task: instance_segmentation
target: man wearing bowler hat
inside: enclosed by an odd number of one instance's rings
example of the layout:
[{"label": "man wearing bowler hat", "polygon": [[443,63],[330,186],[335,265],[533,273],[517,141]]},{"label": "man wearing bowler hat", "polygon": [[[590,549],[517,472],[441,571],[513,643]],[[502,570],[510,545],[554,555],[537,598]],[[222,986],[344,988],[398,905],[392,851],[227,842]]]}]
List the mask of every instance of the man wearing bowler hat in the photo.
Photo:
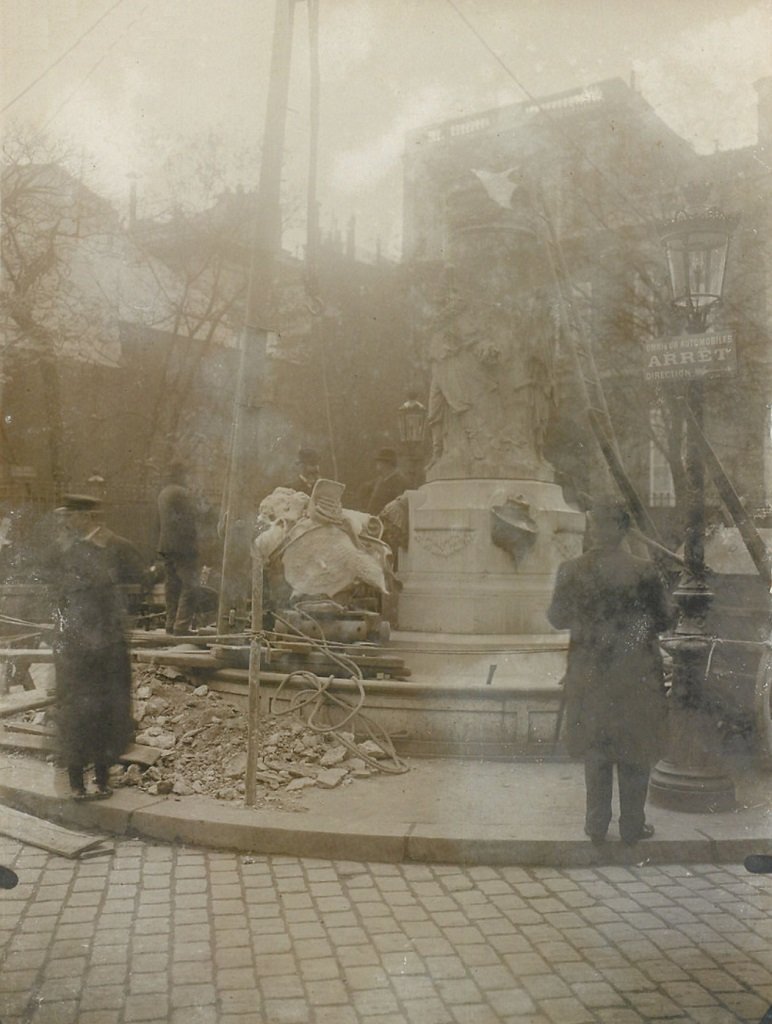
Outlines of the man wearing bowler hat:
[{"label": "man wearing bowler hat", "polygon": [[289,485],[291,489],[310,495],[316,482],[320,476],[320,457],[315,449],[308,447],[300,447],[296,461],[297,475]]},{"label": "man wearing bowler hat", "polygon": [[377,517],[384,508],[407,490],[408,486],[407,480],[397,467],[397,455],[393,448],[384,447],[377,452],[375,458],[375,464],[376,476],[367,483],[364,488],[364,511]]},{"label": "man wearing bowler hat", "polygon": [[619,794],[619,830],[623,842],[629,845],[653,835],[654,828],[646,823],[644,810],[651,766],[662,753],[666,712],[664,682],[658,635],[671,625],[672,612],[665,590],[653,565],[630,555],[622,546],[631,523],[625,506],[611,497],[595,501],[590,514],[591,545],[584,554],[560,565],[547,618],[557,629],[570,629],[567,670],[564,678],[566,737],[569,754],[584,759],[586,790],[585,832],[595,844],[604,842],[612,815],[613,772],[615,764]]},{"label": "man wearing bowler hat", "polygon": [[[66,495],[56,511],[56,539],[45,565],[44,578],[49,584],[55,610],[53,648],[55,672],[59,756],[67,770],[74,799],[109,797],[108,773],[110,765],[115,763],[131,742],[134,726],[131,714],[131,670],[125,636],[125,605],[119,587],[124,582],[115,546],[100,538],[100,523],[94,518],[102,502],[86,495]],[[96,791],[88,795],[83,773],[90,763],[94,766]]]}]

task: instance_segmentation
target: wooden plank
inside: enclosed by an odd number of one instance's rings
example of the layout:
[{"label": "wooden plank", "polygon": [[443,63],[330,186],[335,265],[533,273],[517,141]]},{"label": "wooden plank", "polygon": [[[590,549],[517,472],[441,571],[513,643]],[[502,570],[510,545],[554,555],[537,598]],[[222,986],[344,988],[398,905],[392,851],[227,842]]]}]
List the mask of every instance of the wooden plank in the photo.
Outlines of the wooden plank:
[{"label": "wooden plank", "polygon": [[81,853],[99,846],[103,841],[102,837],[75,832],[4,805],[0,805],[0,833],[22,842],[71,859],[78,857]]},{"label": "wooden plank", "polygon": [[3,727],[0,731],[0,749],[21,750],[37,753],[50,753],[55,751],[57,744],[49,737],[10,732]]},{"label": "wooden plank", "polygon": [[200,653],[190,652],[176,652],[172,649],[166,650],[151,649],[131,651],[131,659],[141,663],[174,666],[180,668],[190,668],[206,670],[214,670],[220,666],[217,661],[208,651]]},{"label": "wooden plank", "polygon": [[52,726],[25,722],[7,722],[3,725],[6,731],[41,736],[53,736],[57,733]]},{"label": "wooden plank", "polygon": [[0,719],[29,710],[35,710],[49,706],[55,702],[55,696],[53,692],[36,690],[38,691],[25,691],[19,694],[5,695],[0,698]]},{"label": "wooden plank", "polygon": [[49,663],[53,662],[53,651],[49,648],[26,648],[4,647],[0,649],[0,659],[11,660],[26,659],[32,662],[42,662]]},{"label": "wooden plank", "polygon": [[151,766],[156,763],[164,752],[158,748],[137,744],[133,744],[118,759],[120,763],[130,764],[134,763],[145,766]]}]

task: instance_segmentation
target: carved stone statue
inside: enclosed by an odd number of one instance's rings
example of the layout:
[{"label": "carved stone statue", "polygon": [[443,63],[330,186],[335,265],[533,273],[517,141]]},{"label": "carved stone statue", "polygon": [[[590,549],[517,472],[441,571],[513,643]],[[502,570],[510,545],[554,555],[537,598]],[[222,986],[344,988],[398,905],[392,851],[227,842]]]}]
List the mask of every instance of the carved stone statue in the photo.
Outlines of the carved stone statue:
[{"label": "carved stone statue", "polygon": [[542,334],[532,324],[530,335],[520,336],[516,328],[524,318],[518,310],[487,302],[484,298],[463,302],[455,295],[437,317],[428,345],[431,373],[428,419],[433,449],[426,479],[492,478],[497,479],[551,479],[551,472],[540,455],[546,417],[552,386],[550,367],[544,357],[532,351],[534,336]]}]

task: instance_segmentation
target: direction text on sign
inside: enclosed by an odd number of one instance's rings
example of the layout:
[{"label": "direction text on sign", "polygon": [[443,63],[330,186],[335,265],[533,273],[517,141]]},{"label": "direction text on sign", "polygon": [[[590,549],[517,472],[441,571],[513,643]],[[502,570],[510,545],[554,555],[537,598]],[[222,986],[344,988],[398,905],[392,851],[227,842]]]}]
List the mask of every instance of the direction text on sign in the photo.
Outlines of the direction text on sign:
[{"label": "direction text on sign", "polygon": [[736,363],[734,337],[730,332],[720,334],[686,335],[652,341],[646,344],[647,364],[645,374],[646,380],[657,381],[697,379],[709,375],[735,375]]}]

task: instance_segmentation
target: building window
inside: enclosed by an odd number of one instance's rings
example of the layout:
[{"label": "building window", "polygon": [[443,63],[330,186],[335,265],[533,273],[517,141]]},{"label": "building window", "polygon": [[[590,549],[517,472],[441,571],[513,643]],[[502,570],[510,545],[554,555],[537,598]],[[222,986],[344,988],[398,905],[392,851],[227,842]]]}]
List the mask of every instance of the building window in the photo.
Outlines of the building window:
[{"label": "building window", "polygon": [[654,507],[675,507],[676,503],[675,488],[669,463],[660,444],[654,438],[664,438],[665,426],[661,410],[657,407],[653,407],[650,411],[651,438],[649,444],[649,506]]}]

